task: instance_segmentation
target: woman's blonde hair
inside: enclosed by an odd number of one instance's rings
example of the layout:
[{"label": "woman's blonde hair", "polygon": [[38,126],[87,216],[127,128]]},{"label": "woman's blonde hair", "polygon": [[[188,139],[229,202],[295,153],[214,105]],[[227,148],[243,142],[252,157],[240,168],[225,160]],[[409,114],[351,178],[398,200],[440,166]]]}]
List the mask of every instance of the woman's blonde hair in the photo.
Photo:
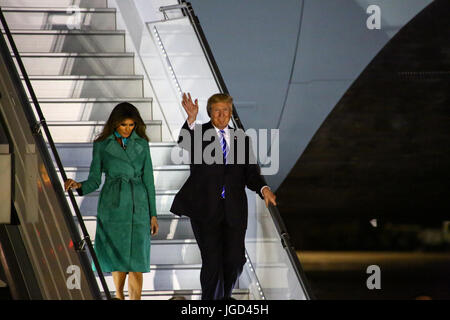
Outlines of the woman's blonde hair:
[{"label": "woman's blonde hair", "polygon": [[228,94],[222,93],[218,93],[213,95],[208,99],[207,104],[207,113],[210,118],[211,116],[211,109],[213,104],[220,102],[226,102],[231,104],[232,106],[233,104],[233,98]]}]

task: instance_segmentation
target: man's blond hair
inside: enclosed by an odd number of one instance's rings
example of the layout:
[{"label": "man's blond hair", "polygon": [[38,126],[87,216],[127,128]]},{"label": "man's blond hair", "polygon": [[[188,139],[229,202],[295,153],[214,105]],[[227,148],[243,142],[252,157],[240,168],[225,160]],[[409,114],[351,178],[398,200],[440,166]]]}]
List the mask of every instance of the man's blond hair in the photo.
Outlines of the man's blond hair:
[{"label": "man's blond hair", "polygon": [[211,116],[211,113],[212,105],[219,102],[226,102],[231,104],[232,106],[233,102],[233,98],[228,94],[222,93],[218,93],[213,95],[208,99],[207,104],[207,110],[208,116],[212,117]]}]

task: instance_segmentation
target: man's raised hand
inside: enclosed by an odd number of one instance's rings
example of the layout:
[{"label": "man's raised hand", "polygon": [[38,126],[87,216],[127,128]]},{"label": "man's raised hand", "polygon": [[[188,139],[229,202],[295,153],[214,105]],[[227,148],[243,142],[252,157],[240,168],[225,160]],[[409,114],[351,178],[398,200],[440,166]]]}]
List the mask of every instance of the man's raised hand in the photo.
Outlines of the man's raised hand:
[{"label": "man's raised hand", "polygon": [[194,103],[189,92],[186,96],[186,93],[183,93],[182,100],[182,105],[188,115],[188,124],[192,124],[196,119],[198,112],[198,98],[197,100],[196,98]]}]

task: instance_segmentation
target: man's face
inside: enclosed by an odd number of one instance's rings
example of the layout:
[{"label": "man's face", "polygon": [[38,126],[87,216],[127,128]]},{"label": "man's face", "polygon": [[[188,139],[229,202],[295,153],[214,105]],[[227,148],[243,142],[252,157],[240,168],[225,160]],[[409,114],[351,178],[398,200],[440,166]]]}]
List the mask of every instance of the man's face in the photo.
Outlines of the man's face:
[{"label": "man's face", "polygon": [[232,114],[232,104],[227,102],[218,102],[211,105],[211,110],[210,115],[212,124],[218,129],[222,129],[226,128],[231,118]]},{"label": "man's face", "polygon": [[117,131],[122,137],[126,138],[130,136],[132,132],[135,127],[135,121],[134,123],[133,119],[124,119],[119,125],[116,129]]}]

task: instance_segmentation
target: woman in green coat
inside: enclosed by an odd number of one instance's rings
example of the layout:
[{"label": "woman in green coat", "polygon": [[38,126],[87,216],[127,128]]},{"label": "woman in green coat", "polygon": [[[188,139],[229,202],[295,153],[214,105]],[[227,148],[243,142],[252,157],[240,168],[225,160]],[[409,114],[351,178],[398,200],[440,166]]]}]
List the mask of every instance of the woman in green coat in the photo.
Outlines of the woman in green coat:
[{"label": "woman in green coat", "polygon": [[150,272],[150,236],[158,233],[158,227],[155,200],[155,191],[152,164],[149,147],[149,139],[145,132],[145,125],[137,109],[129,103],[121,103],[114,108],[102,131],[94,141],[93,146],[93,156],[87,181],[78,182],[68,179],[65,183],[65,189],[75,188],[80,195],[86,195],[98,189],[101,183],[102,172],[105,172],[105,181],[99,195],[95,243],[94,248],[103,272],[112,272],[117,298],[124,299],[123,291],[126,275],[128,273],[130,299],[140,299],[143,279],[142,272]]}]

